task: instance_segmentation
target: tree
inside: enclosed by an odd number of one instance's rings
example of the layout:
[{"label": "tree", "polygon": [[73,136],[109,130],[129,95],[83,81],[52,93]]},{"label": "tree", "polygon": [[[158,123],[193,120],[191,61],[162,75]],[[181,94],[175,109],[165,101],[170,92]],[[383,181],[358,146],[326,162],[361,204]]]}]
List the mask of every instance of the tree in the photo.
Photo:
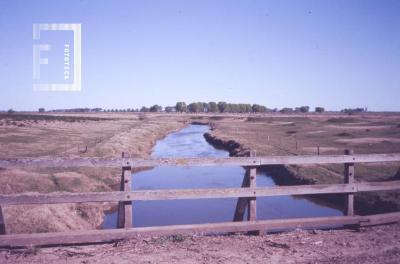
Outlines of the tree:
[{"label": "tree", "polygon": [[171,113],[169,112],[175,112],[175,107],[173,106],[166,106],[165,108],[165,112]]},{"label": "tree", "polygon": [[248,113],[252,112],[252,106],[249,104],[239,104],[238,107],[238,112],[241,113]]},{"label": "tree", "polygon": [[346,113],[350,115],[357,113],[364,112],[368,109],[365,108],[362,108],[358,107],[359,108],[352,108],[354,109],[350,108],[343,109],[340,111]]},{"label": "tree", "polygon": [[16,112],[12,109],[10,109],[6,112],[9,114],[12,114]]},{"label": "tree", "polygon": [[299,108],[300,112],[304,113],[308,113],[309,111],[309,106],[302,106]]},{"label": "tree", "polygon": [[214,113],[218,112],[218,107],[216,102],[209,102],[208,105],[208,112]]},{"label": "tree", "polygon": [[162,110],[162,106],[160,106],[156,104],[156,105],[151,106],[149,110],[151,112],[161,112]]},{"label": "tree", "polygon": [[315,112],[320,113],[326,112],[324,111],[326,110],[322,107],[315,107]]},{"label": "tree", "polygon": [[200,105],[197,103],[191,103],[187,106],[187,110],[190,112],[195,113],[200,112]]},{"label": "tree", "polygon": [[252,109],[253,112],[258,113],[264,113],[268,111],[267,107],[263,106],[264,105],[253,104]]},{"label": "tree", "polygon": [[224,102],[220,101],[222,102],[218,102],[218,106],[217,104],[219,112],[223,113],[226,112],[227,108],[227,104],[228,103]]},{"label": "tree", "polygon": [[149,112],[149,109],[147,107],[143,106],[140,110],[140,112]]},{"label": "tree", "polygon": [[187,107],[185,102],[177,102],[175,107],[177,112],[185,112],[187,111]]}]

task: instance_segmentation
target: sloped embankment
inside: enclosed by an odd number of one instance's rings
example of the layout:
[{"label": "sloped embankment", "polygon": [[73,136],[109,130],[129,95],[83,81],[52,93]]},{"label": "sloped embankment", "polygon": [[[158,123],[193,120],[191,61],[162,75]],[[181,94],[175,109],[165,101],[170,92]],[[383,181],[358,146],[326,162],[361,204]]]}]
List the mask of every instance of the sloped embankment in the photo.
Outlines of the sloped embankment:
[{"label": "sloped embankment", "polygon": [[[399,204],[389,199],[385,199],[386,195],[379,195],[376,193],[360,193],[355,196],[355,207],[356,213],[362,215],[384,213],[396,211],[400,210]],[[283,165],[269,165],[260,167],[260,169],[267,173],[274,180],[277,185],[288,185],[315,184],[318,182],[310,178],[305,178],[299,171],[300,166],[290,165],[291,166]],[[205,133],[204,136],[207,142],[217,148],[227,150],[230,154],[231,157],[243,157],[250,156],[251,150],[234,140],[224,140],[210,133]],[[308,197],[316,199],[321,202],[339,209],[344,209],[345,196],[340,194],[326,194],[324,195],[309,195]],[[400,176],[400,169],[398,174]]]},{"label": "sloped embankment", "polygon": [[[268,166],[263,166],[260,168],[270,175],[278,185],[284,185],[307,184],[314,184],[315,182],[309,179],[305,179],[295,172],[295,170],[289,167],[281,165],[270,165]],[[230,154],[231,157],[246,157],[250,156],[251,151],[238,142],[234,140],[224,140],[219,138],[215,136],[210,133],[205,133],[204,136],[207,142],[217,148],[227,150]]]}]

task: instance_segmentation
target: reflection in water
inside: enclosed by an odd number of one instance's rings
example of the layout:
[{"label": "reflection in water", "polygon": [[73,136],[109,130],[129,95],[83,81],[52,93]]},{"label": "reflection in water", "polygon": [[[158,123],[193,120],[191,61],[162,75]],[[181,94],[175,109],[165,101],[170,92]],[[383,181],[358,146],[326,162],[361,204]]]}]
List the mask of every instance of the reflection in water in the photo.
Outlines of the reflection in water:
[{"label": "reflection in water", "polygon": [[[134,201],[133,206],[133,223],[134,227],[180,224],[206,223],[232,221],[237,199],[227,198],[229,199],[207,199],[185,200],[155,201]],[[216,188],[227,188],[240,187],[245,171],[242,167],[238,166],[172,167],[158,167],[132,175],[132,186],[134,190],[157,189]],[[152,158],[171,157],[228,157],[229,153],[223,150],[216,149],[205,141],[203,134],[209,130],[208,126],[196,125],[191,125],[179,131],[172,133],[165,138],[157,142],[152,154]],[[288,196],[278,196],[274,197],[257,197],[257,219],[291,218],[317,216],[331,216],[342,215],[341,211],[316,204],[309,200],[303,198]],[[264,173],[259,173],[257,179],[257,186],[275,186],[274,181]],[[116,213],[111,213],[106,215],[103,228],[116,228]]]}]

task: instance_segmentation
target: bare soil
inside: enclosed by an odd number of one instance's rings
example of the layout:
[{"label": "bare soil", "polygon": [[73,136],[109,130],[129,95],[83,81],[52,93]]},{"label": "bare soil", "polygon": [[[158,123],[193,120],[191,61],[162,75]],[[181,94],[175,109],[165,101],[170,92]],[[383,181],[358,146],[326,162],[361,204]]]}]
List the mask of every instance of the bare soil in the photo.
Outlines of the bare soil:
[{"label": "bare soil", "polygon": [[349,229],[339,230],[314,230],[310,231],[296,230],[292,232],[254,236],[241,235],[219,236],[181,236],[159,237],[145,237],[109,244],[44,248],[32,248],[20,250],[0,250],[0,263],[7,263],[227,263],[231,264],[252,263],[374,263],[378,264],[385,263],[398,263],[400,258],[400,224],[353,230]]}]

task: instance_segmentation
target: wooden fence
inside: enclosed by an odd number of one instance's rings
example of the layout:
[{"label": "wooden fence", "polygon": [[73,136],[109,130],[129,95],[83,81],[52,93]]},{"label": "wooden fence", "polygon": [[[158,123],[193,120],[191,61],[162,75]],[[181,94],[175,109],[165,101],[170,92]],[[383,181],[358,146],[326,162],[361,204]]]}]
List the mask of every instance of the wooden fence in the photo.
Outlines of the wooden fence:
[{"label": "wooden fence", "polygon": [[[92,158],[38,158],[6,159],[0,160],[0,168],[57,167],[113,167],[122,165],[121,190],[112,192],[68,193],[28,193],[9,195],[0,195],[0,233],[0,247],[18,247],[32,245],[44,245],[99,242],[130,238],[140,235],[205,234],[210,233],[235,232],[255,232],[266,230],[318,227],[334,225],[351,225],[366,226],[400,221],[400,212],[363,216],[354,215],[354,194],[358,192],[400,190],[400,181],[374,182],[355,182],[354,177],[354,163],[363,163],[400,162],[400,153],[392,154],[372,154],[354,155],[350,150],[343,155],[293,156],[250,157],[230,158],[193,158],[171,159],[154,159],[150,160],[121,158],[122,159]],[[58,232],[50,233],[26,234],[6,234],[1,206],[8,205],[37,204],[79,203],[84,202],[118,202],[118,229]],[[235,212],[233,216],[233,222],[167,226],[157,227],[132,227],[132,201],[147,200],[198,199],[208,199],[210,198],[238,198]],[[135,167],[153,167],[155,166],[243,166],[246,170],[241,188],[207,189],[147,190],[131,191],[131,170]],[[256,211],[256,197],[287,195],[311,195],[313,194],[344,194],[347,198],[345,203],[346,209],[346,216],[266,220],[257,220]],[[344,164],[344,184],[328,184],[266,187],[256,187],[256,170],[260,165],[281,165],[304,164]],[[242,221],[247,208],[248,221]]]}]

